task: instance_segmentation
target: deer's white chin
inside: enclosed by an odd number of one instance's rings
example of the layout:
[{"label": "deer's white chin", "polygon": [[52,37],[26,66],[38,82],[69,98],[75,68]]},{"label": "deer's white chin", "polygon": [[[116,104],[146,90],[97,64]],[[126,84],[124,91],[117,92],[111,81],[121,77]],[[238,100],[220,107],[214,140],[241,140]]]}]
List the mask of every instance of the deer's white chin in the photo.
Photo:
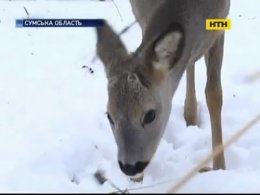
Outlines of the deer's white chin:
[{"label": "deer's white chin", "polygon": [[142,182],[144,177],[144,173],[142,172],[143,173],[139,173],[134,176],[131,176],[130,179],[131,181],[136,182]]}]

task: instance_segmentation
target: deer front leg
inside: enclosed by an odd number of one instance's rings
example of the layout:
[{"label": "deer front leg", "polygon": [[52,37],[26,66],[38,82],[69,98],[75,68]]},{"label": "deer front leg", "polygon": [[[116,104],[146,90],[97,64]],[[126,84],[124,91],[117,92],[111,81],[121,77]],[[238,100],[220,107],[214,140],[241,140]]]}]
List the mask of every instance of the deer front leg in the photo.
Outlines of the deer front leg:
[{"label": "deer front leg", "polygon": [[194,76],[195,68],[193,63],[192,65],[188,66],[186,72],[186,94],[184,112],[184,117],[186,121],[186,125],[188,126],[193,125],[198,125],[197,110],[196,89],[195,91],[195,80]]},{"label": "deer front leg", "polygon": [[[218,38],[205,56],[205,59],[207,67],[207,82],[205,90],[206,99],[210,117],[211,122],[212,138],[212,143],[213,151],[218,147],[223,146],[222,135],[221,115],[222,105],[222,96],[221,75],[221,71],[223,55],[224,38],[224,34]],[[220,154],[213,159],[213,170],[220,169],[225,169],[225,165],[224,150]]]}]

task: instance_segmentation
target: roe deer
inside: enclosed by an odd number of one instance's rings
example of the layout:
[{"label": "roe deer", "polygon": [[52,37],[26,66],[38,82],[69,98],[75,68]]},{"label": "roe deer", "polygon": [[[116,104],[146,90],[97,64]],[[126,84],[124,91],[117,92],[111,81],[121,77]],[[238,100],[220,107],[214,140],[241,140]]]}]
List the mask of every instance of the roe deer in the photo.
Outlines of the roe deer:
[{"label": "roe deer", "polygon": [[[117,146],[119,167],[126,175],[133,176],[142,173],[151,160],[162,137],[171,112],[171,103],[174,93],[185,70],[186,70],[187,80],[184,116],[187,125],[197,125],[197,106],[194,79],[194,63],[204,55],[207,68],[207,81],[205,89],[206,100],[209,112],[212,132],[212,149],[222,144],[221,112],[222,106],[221,69],[222,64],[224,41],[224,31],[206,31],[206,19],[215,18],[226,18],[229,13],[230,5],[230,0],[130,0],[134,15],[142,30],[142,40],[140,45],[134,53],[128,53],[123,43],[106,21],[103,27],[96,27],[97,37],[97,53],[104,65],[108,83],[108,95],[107,114]],[[224,151],[213,159],[213,169],[225,169]]]}]

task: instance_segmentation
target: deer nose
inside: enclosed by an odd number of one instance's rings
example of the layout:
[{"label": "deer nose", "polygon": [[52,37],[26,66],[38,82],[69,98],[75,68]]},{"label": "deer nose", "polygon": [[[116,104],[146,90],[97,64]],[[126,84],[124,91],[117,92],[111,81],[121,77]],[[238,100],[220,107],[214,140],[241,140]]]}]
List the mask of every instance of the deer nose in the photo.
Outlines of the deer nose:
[{"label": "deer nose", "polygon": [[119,164],[120,168],[122,171],[123,172],[127,175],[129,176],[133,176],[139,173],[143,172],[143,171],[148,164],[150,162],[138,162],[134,164],[136,165],[124,164],[120,161],[119,160]]}]

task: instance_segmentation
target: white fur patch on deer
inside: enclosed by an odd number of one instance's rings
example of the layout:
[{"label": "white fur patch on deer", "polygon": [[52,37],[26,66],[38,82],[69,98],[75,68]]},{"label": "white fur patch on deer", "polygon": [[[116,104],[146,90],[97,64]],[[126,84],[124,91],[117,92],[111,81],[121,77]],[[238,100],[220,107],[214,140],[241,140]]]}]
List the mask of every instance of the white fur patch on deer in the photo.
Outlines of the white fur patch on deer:
[{"label": "white fur patch on deer", "polygon": [[154,62],[153,65],[154,69],[157,70],[168,71],[169,69],[171,60],[176,56],[176,53],[178,49],[180,41],[182,37],[181,33],[176,31],[177,32],[172,32],[166,35],[160,40],[158,42],[155,46],[155,51],[158,61]]}]

